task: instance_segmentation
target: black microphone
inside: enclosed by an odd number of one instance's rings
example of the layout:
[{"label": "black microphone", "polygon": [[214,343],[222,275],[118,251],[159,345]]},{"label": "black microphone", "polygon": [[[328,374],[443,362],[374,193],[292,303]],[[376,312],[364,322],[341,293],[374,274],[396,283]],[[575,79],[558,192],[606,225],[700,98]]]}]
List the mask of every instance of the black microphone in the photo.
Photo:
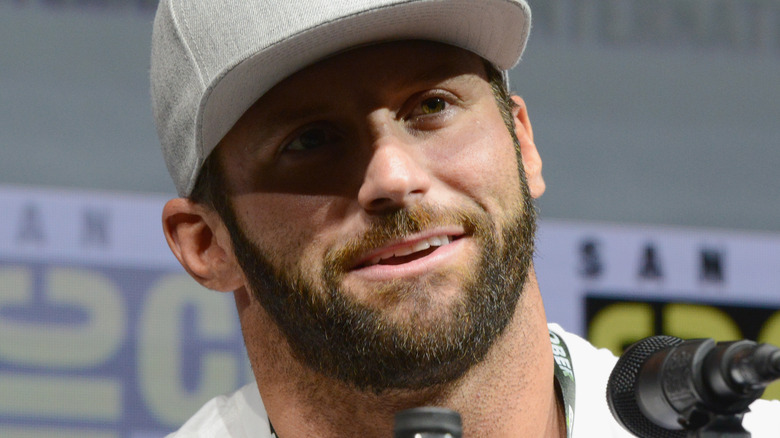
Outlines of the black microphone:
[{"label": "black microphone", "polygon": [[398,412],[395,417],[394,438],[462,438],[462,423],[460,413],[446,408],[436,407],[419,407]]},{"label": "black microphone", "polygon": [[742,417],[750,404],[761,396],[767,385],[780,377],[780,349],[768,344],[758,344],[747,340],[715,343],[713,339],[699,339],[686,341],[670,336],[654,336],[642,340],[630,346],[618,361],[610,376],[607,387],[607,400],[612,414],[625,429],[642,438],[682,438],[688,436],[688,431],[705,430],[727,430],[735,436],[750,436],[741,426]]}]

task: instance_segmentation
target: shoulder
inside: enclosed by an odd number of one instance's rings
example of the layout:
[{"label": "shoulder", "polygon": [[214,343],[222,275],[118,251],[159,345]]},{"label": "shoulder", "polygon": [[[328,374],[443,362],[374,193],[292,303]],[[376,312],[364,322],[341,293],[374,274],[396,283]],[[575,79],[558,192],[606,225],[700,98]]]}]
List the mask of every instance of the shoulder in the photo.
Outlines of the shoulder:
[{"label": "shoulder", "polygon": [[744,427],[751,432],[753,438],[766,438],[778,436],[778,418],[780,418],[780,401],[775,400],[771,401],[765,400],[758,400],[751,405],[750,412],[745,415],[743,423]]},{"label": "shoulder", "polygon": [[548,324],[549,330],[564,342],[568,350],[575,379],[575,411],[573,433],[573,437],[590,437],[595,436],[615,438],[634,437],[630,433],[623,429],[612,416],[606,401],[606,386],[612,369],[617,361],[617,357],[608,350],[596,348],[586,340],[574,334],[567,332],[557,324]]},{"label": "shoulder", "polygon": [[552,323],[547,325],[550,331],[562,339],[568,349],[576,379],[578,394],[581,388],[592,397],[591,391],[598,390],[604,397],[606,392],[606,383],[613,368],[618,359],[610,350],[594,347],[591,343],[577,335],[568,332],[556,324]]},{"label": "shoulder", "polygon": [[268,419],[256,383],[248,384],[231,394],[216,397],[210,400],[199,410],[177,431],[171,434],[166,438],[267,438],[271,437]]}]

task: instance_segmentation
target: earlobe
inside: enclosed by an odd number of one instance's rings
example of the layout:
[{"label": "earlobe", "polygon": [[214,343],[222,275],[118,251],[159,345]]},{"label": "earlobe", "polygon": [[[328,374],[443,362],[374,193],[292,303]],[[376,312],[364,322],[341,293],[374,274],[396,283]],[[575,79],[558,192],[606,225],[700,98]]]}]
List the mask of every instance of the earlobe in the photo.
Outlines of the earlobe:
[{"label": "earlobe", "polygon": [[515,131],[520,144],[520,151],[531,195],[534,198],[538,198],[544,193],[546,186],[542,174],[542,161],[534,142],[533,132],[532,127],[525,102],[521,97],[515,95],[511,97],[515,104],[513,111],[515,126]]},{"label": "earlobe", "polygon": [[234,291],[243,285],[243,277],[233,255],[229,239],[216,212],[201,205],[183,198],[169,200],[164,207],[162,216],[163,228],[169,247],[184,268],[194,279],[207,288],[219,291]]}]

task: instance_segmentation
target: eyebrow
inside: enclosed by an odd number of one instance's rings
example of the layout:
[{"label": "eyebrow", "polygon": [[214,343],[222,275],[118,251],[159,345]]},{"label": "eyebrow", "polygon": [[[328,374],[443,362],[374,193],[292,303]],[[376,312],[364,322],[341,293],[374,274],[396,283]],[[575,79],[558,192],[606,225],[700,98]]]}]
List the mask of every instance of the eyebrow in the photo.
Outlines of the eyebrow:
[{"label": "eyebrow", "polygon": [[316,119],[318,114],[322,114],[327,111],[328,107],[324,105],[318,105],[313,107],[291,108],[276,110],[269,114],[268,119],[268,124],[273,125],[277,125],[291,122],[292,121],[304,119]]},{"label": "eyebrow", "polygon": [[446,82],[452,79],[456,79],[464,75],[469,72],[464,68],[462,68],[462,63],[457,63],[450,60],[443,61],[426,68],[414,76],[410,79],[412,83]]},{"label": "eyebrow", "polygon": [[[421,67],[419,71],[399,81],[399,90],[402,87],[415,88],[423,84],[427,85],[437,83],[444,83],[452,81],[464,80],[471,83],[475,78],[466,75],[473,72],[470,70],[462,67],[462,63],[453,61],[448,59],[429,66]],[[331,104],[315,104],[317,105],[297,108],[285,108],[275,110],[268,115],[268,123],[271,125],[278,125],[304,119],[317,120],[320,115],[325,113],[332,109]]]}]

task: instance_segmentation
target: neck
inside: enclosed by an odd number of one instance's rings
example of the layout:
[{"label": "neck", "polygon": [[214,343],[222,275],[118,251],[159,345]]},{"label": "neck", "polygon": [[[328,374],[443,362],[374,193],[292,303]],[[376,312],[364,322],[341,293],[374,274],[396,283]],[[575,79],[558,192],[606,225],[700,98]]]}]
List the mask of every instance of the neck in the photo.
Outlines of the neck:
[{"label": "neck", "polygon": [[386,437],[391,435],[395,412],[419,406],[436,406],[447,407],[461,413],[465,436],[502,438],[522,436],[565,437],[565,420],[554,388],[553,362],[544,312],[535,278],[531,274],[511,323],[482,362],[470,370],[459,380],[445,386],[428,388],[420,391],[395,390],[378,393],[360,391],[349,385],[314,373],[293,359],[283,338],[260,306],[243,291],[235,292],[244,333],[263,333],[262,336],[248,338],[246,343],[259,389],[268,415],[280,437],[310,436],[331,437]]}]

